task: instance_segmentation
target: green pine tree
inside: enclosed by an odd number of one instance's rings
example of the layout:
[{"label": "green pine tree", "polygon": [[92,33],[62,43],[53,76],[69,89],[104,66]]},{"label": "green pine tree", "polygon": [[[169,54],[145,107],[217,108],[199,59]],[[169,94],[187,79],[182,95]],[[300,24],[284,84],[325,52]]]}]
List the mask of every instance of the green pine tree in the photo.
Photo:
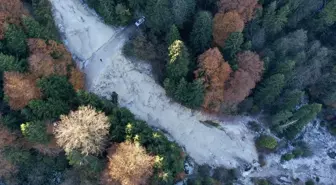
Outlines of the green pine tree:
[{"label": "green pine tree", "polygon": [[11,24],[10,24],[6,27],[5,36],[5,41],[6,47],[9,52],[14,55],[17,55],[22,57],[27,55],[27,45],[26,41],[27,37],[24,32],[21,28],[15,25]]},{"label": "green pine tree", "polygon": [[166,40],[168,45],[171,46],[169,45],[173,44],[173,42],[177,40],[181,40],[181,38],[178,28],[174,25],[172,25],[168,33],[167,32]]},{"label": "green pine tree", "polygon": [[196,19],[193,26],[192,31],[190,34],[190,40],[191,46],[194,52],[197,53],[201,53],[209,48],[210,48],[212,40],[212,18],[213,20],[211,13],[210,13],[206,11],[202,11],[197,14]]},{"label": "green pine tree", "polygon": [[275,74],[264,80],[260,86],[257,90],[255,94],[255,102],[260,106],[258,107],[263,107],[271,105],[276,99],[280,94],[285,84],[285,78],[283,74]]},{"label": "green pine tree", "polygon": [[49,137],[46,132],[47,130],[46,123],[45,123],[41,121],[36,121],[34,122],[29,122],[21,124],[21,131],[22,133],[29,141],[34,142],[41,143],[43,144],[48,143],[49,139]]},{"label": "green pine tree", "polygon": [[186,77],[187,74],[189,70],[188,65],[189,67],[190,60],[188,51],[186,47],[182,41],[178,40],[177,40],[173,42],[173,43],[169,48],[169,61],[167,65],[166,72],[166,76],[171,80],[178,82],[181,78]]},{"label": "green pine tree", "polygon": [[230,34],[230,35],[225,42],[224,51],[224,56],[227,56],[229,60],[234,59],[236,55],[241,49],[241,47],[244,42],[244,37],[242,33],[243,32],[234,32]]},{"label": "green pine tree", "polygon": [[0,72],[9,71],[25,72],[27,69],[27,61],[23,59],[21,60],[16,59],[14,56],[6,55],[2,53],[0,53]]},{"label": "green pine tree", "polygon": [[285,91],[285,92],[280,99],[276,106],[277,108],[277,110],[286,110],[293,111],[297,105],[301,102],[304,95],[304,92],[296,89],[291,91],[289,90]]}]

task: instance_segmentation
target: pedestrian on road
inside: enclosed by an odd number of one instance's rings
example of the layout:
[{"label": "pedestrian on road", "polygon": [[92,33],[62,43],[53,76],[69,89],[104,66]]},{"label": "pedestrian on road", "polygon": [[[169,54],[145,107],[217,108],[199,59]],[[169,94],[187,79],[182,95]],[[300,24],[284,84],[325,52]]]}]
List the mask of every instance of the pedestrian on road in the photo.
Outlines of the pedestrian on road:
[{"label": "pedestrian on road", "polygon": [[102,62],[102,59],[99,60]]}]

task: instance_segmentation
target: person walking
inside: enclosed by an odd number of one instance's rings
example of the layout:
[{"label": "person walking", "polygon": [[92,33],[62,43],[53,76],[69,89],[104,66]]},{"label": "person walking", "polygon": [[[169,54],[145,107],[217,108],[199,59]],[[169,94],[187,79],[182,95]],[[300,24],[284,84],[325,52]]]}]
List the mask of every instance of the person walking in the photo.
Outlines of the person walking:
[{"label": "person walking", "polygon": [[102,59],[99,60],[102,62]]}]

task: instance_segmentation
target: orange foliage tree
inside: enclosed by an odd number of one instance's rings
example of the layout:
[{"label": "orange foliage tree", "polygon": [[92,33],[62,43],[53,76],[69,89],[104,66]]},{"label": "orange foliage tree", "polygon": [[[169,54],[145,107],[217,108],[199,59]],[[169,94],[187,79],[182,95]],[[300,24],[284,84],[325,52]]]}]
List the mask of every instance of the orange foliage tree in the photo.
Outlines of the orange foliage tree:
[{"label": "orange foliage tree", "polygon": [[74,67],[71,70],[69,82],[70,80],[70,82],[73,86],[76,91],[79,90],[80,90],[84,89],[85,85],[85,77],[84,75],[78,68]]},{"label": "orange foliage tree", "polygon": [[108,151],[108,155],[109,161],[107,167],[104,172],[101,179],[102,184],[109,185],[114,185],[118,184],[125,185],[145,185],[149,184],[148,180],[153,173],[154,157],[147,154],[144,148],[135,144],[128,142],[123,142],[125,143],[116,144],[111,147]]},{"label": "orange foliage tree", "polygon": [[252,19],[254,15],[256,7],[258,6],[258,0],[221,0],[218,2],[219,12],[224,13],[234,10],[238,12],[242,19],[246,22]]},{"label": "orange foliage tree", "polygon": [[26,15],[29,13],[24,9],[23,5],[20,0],[0,0],[0,39],[1,41],[4,37],[5,25],[7,23],[16,24],[16,25],[20,24],[21,17],[22,15]]},{"label": "orange foliage tree", "polygon": [[257,82],[260,81],[264,67],[263,65],[264,65],[263,61],[262,61],[257,53],[249,51],[246,51],[239,53],[237,56],[238,67],[243,70],[249,73],[250,77],[255,81]]},{"label": "orange foliage tree", "polygon": [[74,86],[75,90],[84,89],[85,82],[84,75],[78,68],[76,68],[72,62],[72,57],[70,53],[66,49],[63,44],[60,44],[54,41],[50,40],[46,41],[39,39],[32,38],[28,39],[28,43],[29,49],[31,54],[29,58],[29,68],[30,72],[38,77],[44,77],[49,76],[54,74],[64,76],[68,76],[70,83]]},{"label": "orange foliage tree", "polygon": [[200,79],[203,81],[205,88],[205,94],[203,106],[204,109],[210,112],[218,112],[221,104],[223,100],[224,89],[225,87],[225,83],[228,79],[232,70],[229,64],[225,62],[218,48],[214,48],[208,50],[199,56],[198,60],[199,64],[199,69],[195,72],[196,78]]},{"label": "orange foliage tree", "polygon": [[224,104],[226,109],[234,110],[238,104],[244,100],[250,93],[251,89],[255,88],[257,82],[261,80],[263,69],[263,62],[260,58],[258,54],[250,51],[246,51],[237,55],[237,59],[239,68],[234,74],[232,78],[230,79],[225,91],[224,96]]},{"label": "orange foliage tree", "polygon": [[0,151],[3,147],[7,146],[12,145],[12,144],[17,138],[15,134],[10,132],[8,129],[1,125],[0,126]]},{"label": "orange foliage tree", "polygon": [[33,76],[29,74],[23,74],[16,72],[5,72],[4,75],[4,92],[8,99],[10,107],[14,110],[18,110],[23,108],[28,104],[30,100],[37,99],[41,97],[41,93],[40,89],[36,86],[36,78]]},{"label": "orange foliage tree", "polygon": [[68,70],[68,66],[72,66],[72,60],[71,55],[66,49],[63,44],[60,44],[56,42],[51,40],[45,41],[41,39],[28,39],[28,43],[29,49],[31,54],[29,58],[29,69],[31,73],[35,74],[40,77],[43,76],[43,77],[48,76],[53,74],[62,75],[67,75]]},{"label": "orange foliage tree", "polygon": [[240,16],[237,11],[229,11],[231,12],[223,13],[217,13],[214,18],[213,23],[213,36],[215,44],[220,45],[218,46],[224,47],[225,41],[229,36],[231,33],[236,32],[240,32],[243,30],[244,26],[244,22]]}]

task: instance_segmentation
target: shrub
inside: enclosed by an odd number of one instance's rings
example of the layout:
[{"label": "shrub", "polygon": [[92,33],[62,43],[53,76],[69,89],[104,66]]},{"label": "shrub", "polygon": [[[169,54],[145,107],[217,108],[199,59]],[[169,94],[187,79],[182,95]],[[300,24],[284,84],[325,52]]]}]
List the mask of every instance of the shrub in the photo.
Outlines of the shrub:
[{"label": "shrub", "polygon": [[49,138],[46,132],[46,123],[45,123],[41,121],[37,121],[33,122],[29,122],[22,124],[21,125],[21,131],[24,136],[30,141],[32,142],[43,143],[47,143],[49,140]]},{"label": "shrub", "polygon": [[106,169],[103,176],[102,175],[102,180],[103,184],[112,185],[116,184],[117,181],[122,185],[129,185],[148,184],[148,179],[153,173],[154,157],[148,155],[143,147],[137,145],[129,142],[118,144],[111,147],[108,151],[109,161]]},{"label": "shrub", "polygon": [[314,181],[311,179],[307,181],[306,180],[305,185],[315,185]]},{"label": "shrub", "polygon": [[304,153],[304,152],[301,148],[297,148],[293,150],[292,153],[294,155],[294,159],[295,158],[301,157]]},{"label": "shrub", "polygon": [[269,180],[263,179],[258,179],[256,183],[256,185],[269,185],[271,184],[267,181]]},{"label": "shrub", "polygon": [[102,152],[104,147],[104,143],[108,134],[110,125],[107,118],[104,113],[98,112],[90,106],[82,106],[76,111],[72,111],[69,115],[65,116],[61,116],[61,120],[56,124],[58,124],[55,130],[55,136],[58,145],[62,147],[67,153],[71,152],[72,150],[76,150],[80,151],[83,155],[94,154],[98,154]]},{"label": "shrub", "polygon": [[277,143],[276,139],[271,136],[263,135],[264,136],[260,136],[257,140],[256,143],[257,147],[261,149],[265,149],[274,150],[277,146],[278,143]]},{"label": "shrub", "polygon": [[291,153],[287,153],[281,156],[281,161],[289,161],[295,157],[295,155]]}]

